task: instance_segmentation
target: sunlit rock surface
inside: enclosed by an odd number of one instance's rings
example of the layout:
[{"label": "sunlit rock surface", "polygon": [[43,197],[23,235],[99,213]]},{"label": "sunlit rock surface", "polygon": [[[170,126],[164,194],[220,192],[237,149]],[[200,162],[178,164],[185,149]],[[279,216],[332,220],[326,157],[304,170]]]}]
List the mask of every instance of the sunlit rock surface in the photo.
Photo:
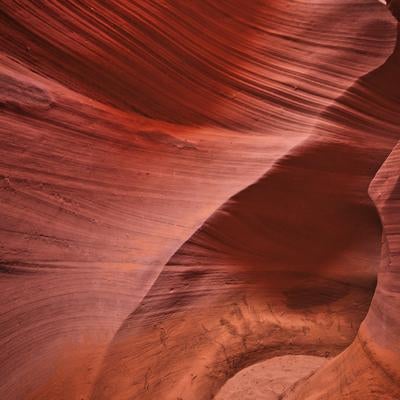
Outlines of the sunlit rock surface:
[{"label": "sunlit rock surface", "polygon": [[291,355],[274,357],[262,362],[254,364],[240,371],[233,377],[226,382],[215,397],[215,400],[252,400],[257,399],[272,400],[276,400],[290,387],[296,382],[309,376],[326,362],[325,357],[320,357],[299,355],[295,356]]},{"label": "sunlit rock surface", "polygon": [[[258,389],[259,396],[273,394],[285,399],[400,399],[400,293],[398,255],[398,194],[400,121],[400,49],[396,47],[398,2],[391,0],[388,8],[376,0],[138,1],[3,1],[0,5],[0,297],[0,399],[9,400],[156,400],[212,400],[227,380],[246,367],[287,357],[298,357],[282,390],[272,390],[274,375],[266,378]],[[273,371],[279,378],[285,366],[278,363]],[[306,358],[328,362],[304,364]]]}]

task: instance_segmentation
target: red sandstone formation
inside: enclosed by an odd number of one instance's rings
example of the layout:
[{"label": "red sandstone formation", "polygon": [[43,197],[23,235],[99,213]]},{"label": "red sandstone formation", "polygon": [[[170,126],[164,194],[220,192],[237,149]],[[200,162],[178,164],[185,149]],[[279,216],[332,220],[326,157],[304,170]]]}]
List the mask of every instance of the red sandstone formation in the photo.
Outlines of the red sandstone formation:
[{"label": "red sandstone formation", "polygon": [[[2,151],[0,191],[0,400],[155,400],[207,400],[215,397],[225,382],[243,368],[267,359],[272,372],[259,391],[261,398],[306,399],[400,399],[400,330],[398,266],[398,202],[399,150],[395,146],[400,137],[400,49],[396,47],[396,21],[384,5],[375,0],[143,1],[5,1],[0,2],[0,147]],[[280,390],[271,388],[285,368],[279,357],[301,357]],[[332,358],[310,375],[319,364],[303,364],[315,357]],[[388,6],[397,17],[398,1],[392,0]]]},{"label": "red sandstone formation", "polygon": [[370,194],[378,210],[382,226],[382,256],[378,271],[378,281],[374,296],[366,318],[362,323],[354,342],[342,353],[336,358],[328,363],[305,382],[300,382],[283,398],[288,399],[309,399],[336,398],[351,399],[355,398],[380,399],[400,399],[400,357],[399,338],[400,330],[399,317],[400,295],[398,250],[399,242],[399,200],[400,188],[399,183],[400,165],[399,152],[400,148],[398,144],[385,162],[373,180],[370,187]]},{"label": "red sandstone formation", "polygon": [[323,365],[326,361],[326,358],[322,357],[298,355],[287,355],[280,357],[275,357],[259,363],[254,364],[248,367],[243,369],[232,378],[227,381],[215,397],[215,400],[252,400],[257,399],[274,400],[288,388],[301,379],[308,376]]}]

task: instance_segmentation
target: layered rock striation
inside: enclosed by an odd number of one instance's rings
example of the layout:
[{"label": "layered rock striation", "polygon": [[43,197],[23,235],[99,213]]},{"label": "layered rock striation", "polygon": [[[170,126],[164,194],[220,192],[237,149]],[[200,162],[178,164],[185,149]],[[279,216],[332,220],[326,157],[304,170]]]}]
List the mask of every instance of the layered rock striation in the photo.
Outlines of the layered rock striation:
[{"label": "layered rock striation", "polygon": [[[399,397],[399,343],[396,271],[398,148],[400,133],[399,53],[396,22],[385,6],[375,0],[297,1],[86,1],[4,1],[0,4],[0,248],[0,398],[6,400],[212,399],[228,379],[244,368],[266,359],[273,364],[277,357],[330,358],[310,377],[294,372],[299,381],[279,395],[289,399],[395,399]],[[389,6],[397,16],[395,0]]]}]

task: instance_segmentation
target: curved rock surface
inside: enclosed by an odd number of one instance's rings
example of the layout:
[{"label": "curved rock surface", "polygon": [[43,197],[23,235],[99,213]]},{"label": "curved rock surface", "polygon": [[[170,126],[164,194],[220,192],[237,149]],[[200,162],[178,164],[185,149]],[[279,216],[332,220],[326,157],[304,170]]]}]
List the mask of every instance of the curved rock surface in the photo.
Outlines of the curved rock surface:
[{"label": "curved rock surface", "polygon": [[310,378],[304,382],[300,382],[286,394],[285,399],[334,399],[338,398],[347,399],[396,399],[400,397],[400,374],[399,361],[400,357],[399,336],[400,331],[399,322],[399,296],[400,290],[399,279],[398,251],[400,192],[399,180],[400,172],[400,147],[398,143],[373,180],[370,187],[370,194],[378,210],[382,224],[382,257],[378,272],[378,281],[375,293],[368,313],[353,343],[345,351]]},{"label": "curved rock surface", "polygon": [[[0,177],[0,398],[6,400],[212,399],[227,379],[243,368],[262,360],[288,355],[335,357],[309,378],[299,382],[284,395],[289,399],[395,399],[399,397],[399,340],[396,272],[398,150],[391,152],[400,137],[399,86],[400,49],[396,47],[396,22],[384,5],[375,0],[173,1],[3,1],[0,6]],[[382,230],[385,250],[379,269]]]},{"label": "curved rock surface", "polygon": [[252,365],[240,371],[233,377],[227,381],[215,397],[215,400],[252,400],[256,399],[277,400],[283,392],[297,381],[312,374],[315,370],[319,368],[326,362],[325,358],[321,357],[298,355],[299,356],[287,355],[288,356],[277,357]]}]

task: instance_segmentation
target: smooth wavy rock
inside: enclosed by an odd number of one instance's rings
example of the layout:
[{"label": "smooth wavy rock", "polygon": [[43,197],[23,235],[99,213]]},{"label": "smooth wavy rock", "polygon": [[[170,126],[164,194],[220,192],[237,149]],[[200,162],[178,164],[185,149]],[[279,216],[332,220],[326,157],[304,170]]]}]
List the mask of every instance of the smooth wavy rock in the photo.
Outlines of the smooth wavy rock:
[{"label": "smooth wavy rock", "polygon": [[[378,364],[388,361],[388,371],[396,367],[396,353],[387,352],[388,345],[377,330],[398,319],[395,304],[382,311],[381,276],[370,310],[380,255],[381,223],[367,192],[369,184],[399,138],[399,49],[395,49],[397,24],[384,5],[375,0],[139,1],[3,1],[0,6],[0,291],[0,399],[8,400],[212,399],[227,379],[244,367],[275,356],[294,355],[329,357],[348,349],[320,370],[333,377],[330,367],[360,342],[370,344]],[[367,361],[358,350],[350,360],[361,370]],[[297,390],[316,390],[313,377]],[[364,396],[375,394],[361,381]],[[396,381],[392,384],[384,396],[395,394]],[[362,377],[376,376],[373,367]]]},{"label": "smooth wavy rock", "polygon": [[398,254],[400,225],[399,213],[400,209],[400,188],[399,184],[400,170],[400,146],[398,143],[373,180],[370,187],[370,194],[378,210],[382,224],[382,258],[378,270],[378,281],[375,293],[367,315],[361,326],[357,336],[349,348],[307,380],[298,384],[286,394],[285,399],[377,399],[390,400],[400,398],[400,349],[399,345],[400,325],[399,317],[400,295],[399,268]]},{"label": "smooth wavy rock", "polygon": [[[323,113],[312,135],[276,163],[263,178],[240,192],[217,210],[168,263],[138,309],[130,316],[115,337],[96,387],[94,399],[113,397],[128,398],[128,392],[144,399],[162,396],[166,398],[211,399],[222,383],[240,369],[261,359],[290,354],[332,356],[343,350],[351,343],[368,308],[375,284],[375,266],[379,263],[381,227],[375,209],[368,196],[369,183],[398,139],[400,118],[397,99],[392,93],[391,79],[396,71],[396,53],[384,65],[361,78],[340,97]],[[135,379],[123,378],[125,370],[135,370]],[[371,119],[371,110],[377,115]]]}]

